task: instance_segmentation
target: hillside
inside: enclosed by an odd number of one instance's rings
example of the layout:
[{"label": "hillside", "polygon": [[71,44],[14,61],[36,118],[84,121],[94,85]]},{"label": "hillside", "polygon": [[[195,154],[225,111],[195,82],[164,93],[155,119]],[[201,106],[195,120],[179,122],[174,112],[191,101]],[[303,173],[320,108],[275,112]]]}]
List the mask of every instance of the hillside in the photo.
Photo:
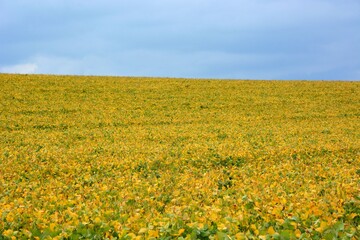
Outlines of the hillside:
[{"label": "hillside", "polygon": [[246,81],[144,78],[31,75],[0,74],[0,237],[28,238],[33,237],[109,238],[130,239],[137,238],[185,239],[299,238],[324,239],[340,238],[355,239],[360,237],[360,82],[300,81]]}]

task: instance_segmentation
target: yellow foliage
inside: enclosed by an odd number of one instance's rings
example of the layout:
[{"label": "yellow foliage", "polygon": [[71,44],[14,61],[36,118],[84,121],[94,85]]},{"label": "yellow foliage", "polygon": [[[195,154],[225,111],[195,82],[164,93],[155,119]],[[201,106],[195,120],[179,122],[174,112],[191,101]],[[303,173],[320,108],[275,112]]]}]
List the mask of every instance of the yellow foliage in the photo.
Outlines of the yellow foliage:
[{"label": "yellow foliage", "polygon": [[335,226],[336,237],[347,236],[353,237],[358,229],[360,158],[360,123],[359,119],[360,99],[360,82],[252,81],[226,81],[177,79],[71,76],[25,75],[0,74],[0,236],[20,238],[46,238],[46,234],[59,238],[71,238],[74,233],[85,234],[96,231],[96,237],[109,238],[114,237],[127,239],[180,237],[193,238],[203,236],[238,239],[268,238],[274,234],[287,234],[292,237],[311,239],[314,234],[328,234],[326,230]]}]

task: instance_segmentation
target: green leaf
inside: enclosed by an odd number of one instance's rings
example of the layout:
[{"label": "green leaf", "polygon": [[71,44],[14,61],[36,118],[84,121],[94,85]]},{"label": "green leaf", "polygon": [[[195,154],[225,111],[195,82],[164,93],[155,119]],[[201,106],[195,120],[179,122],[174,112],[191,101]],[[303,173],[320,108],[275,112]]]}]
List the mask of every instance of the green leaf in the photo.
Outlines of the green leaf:
[{"label": "green leaf", "polygon": [[295,235],[293,231],[289,230],[282,230],[280,233],[281,240],[282,239],[294,239]]},{"label": "green leaf", "polygon": [[230,240],[230,239],[226,233],[219,231],[218,230],[217,235],[219,240]]},{"label": "green leaf", "polygon": [[334,224],[332,228],[336,231],[337,234],[339,231],[344,231],[344,223],[340,221],[339,221],[335,224]]}]

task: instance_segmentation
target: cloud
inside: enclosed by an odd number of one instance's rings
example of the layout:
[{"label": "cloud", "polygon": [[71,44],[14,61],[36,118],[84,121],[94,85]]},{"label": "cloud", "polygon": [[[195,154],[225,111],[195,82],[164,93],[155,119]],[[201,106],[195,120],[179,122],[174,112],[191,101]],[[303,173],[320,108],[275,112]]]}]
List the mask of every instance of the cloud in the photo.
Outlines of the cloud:
[{"label": "cloud", "polygon": [[0,67],[0,72],[5,73],[12,73],[29,74],[36,73],[37,68],[38,68],[37,64],[31,63],[27,63],[25,64],[21,64],[6,66]]}]

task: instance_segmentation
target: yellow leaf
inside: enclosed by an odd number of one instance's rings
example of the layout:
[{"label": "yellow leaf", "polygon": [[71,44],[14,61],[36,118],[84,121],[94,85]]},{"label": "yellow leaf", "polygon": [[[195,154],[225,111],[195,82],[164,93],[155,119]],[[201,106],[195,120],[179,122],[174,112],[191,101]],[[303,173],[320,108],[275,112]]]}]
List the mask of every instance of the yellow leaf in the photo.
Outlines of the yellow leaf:
[{"label": "yellow leaf", "polygon": [[300,238],[301,234],[301,231],[298,229],[296,229],[295,232],[295,236],[298,238]]},{"label": "yellow leaf", "polygon": [[139,234],[143,234],[147,232],[147,228],[141,228],[138,233]]},{"label": "yellow leaf", "polygon": [[278,223],[283,224],[285,220],[280,218],[276,218],[278,219],[275,219]]},{"label": "yellow leaf", "polygon": [[132,239],[136,238],[136,235],[134,233],[130,233],[126,235]]},{"label": "yellow leaf", "polygon": [[257,228],[255,224],[251,224],[250,228],[253,230],[256,230]]},{"label": "yellow leaf", "polygon": [[243,233],[237,233],[235,236],[235,238],[239,240],[243,240],[246,239],[246,235]]},{"label": "yellow leaf", "polygon": [[22,231],[25,236],[29,238],[33,235],[32,234],[29,230],[25,229],[22,230]]},{"label": "yellow leaf", "polygon": [[99,223],[101,222],[101,219],[98,217],[97,216],[94,220],[94,222],[98,224]]},{"label": "yellow leaf", "polygon": [[53,231],[54,231],[54,230],[56,226],[56,224],[55,223],[51,223],[49,227],[50,230]]},{"label": "yellow leaf", "polygon": [[86,181],[89,181],[91,179],[91,175],[90,174],[86,174],[84,177],[85,182]]},{"label": "yellow leaf", "polygon": [[159,236],[159,232],[156,230],[149,230],[149,237],[153,237],[158,238]]},{"label": "yellow leaf", "polygon": [[6,220],[9,222],[13,222],[14,218],[14,217],[13,213],[8,213],[6,217]]},{"label": "yellow leaf", "polygon": [[182,235],[185,230],[186,229],[179,229],[179,230],[177,234],[173,234],[173,236],[178,236]]},{"label": "yellow leaf", "polygon": [[308,219],[309,215],[309,212],[304,212],[301,216],[302,219],[304,220]]},{"label": "yellow leaf", "polygon": [[349,219],[353,219],[358,215],[356,213],[352,213],[351,214],[350,213],[348,217]]},{"label": "yellow leaf", "polygon": [[225,224],[221,223],[218,225],[218,229],[221,230],[226,230],[227,228]]},{"label": "yellow leaf", "polygon": [[315,229],[317,230],[316,231],[320,232],[321,233],[326,229],[328,225],[327,222],[322,221],[319,227]]},{"label": "yellow leaf", "polygon": [[272,235],[276,233],[276,232],[272,226],[270,226],[267,231],[268,233],[268,234]]},{"label": "yellow leaf", "polygon": [[13,230],[9,229],[5,231],[2,233],[2,234],[7,237],[11,237],[13,233]]}]

